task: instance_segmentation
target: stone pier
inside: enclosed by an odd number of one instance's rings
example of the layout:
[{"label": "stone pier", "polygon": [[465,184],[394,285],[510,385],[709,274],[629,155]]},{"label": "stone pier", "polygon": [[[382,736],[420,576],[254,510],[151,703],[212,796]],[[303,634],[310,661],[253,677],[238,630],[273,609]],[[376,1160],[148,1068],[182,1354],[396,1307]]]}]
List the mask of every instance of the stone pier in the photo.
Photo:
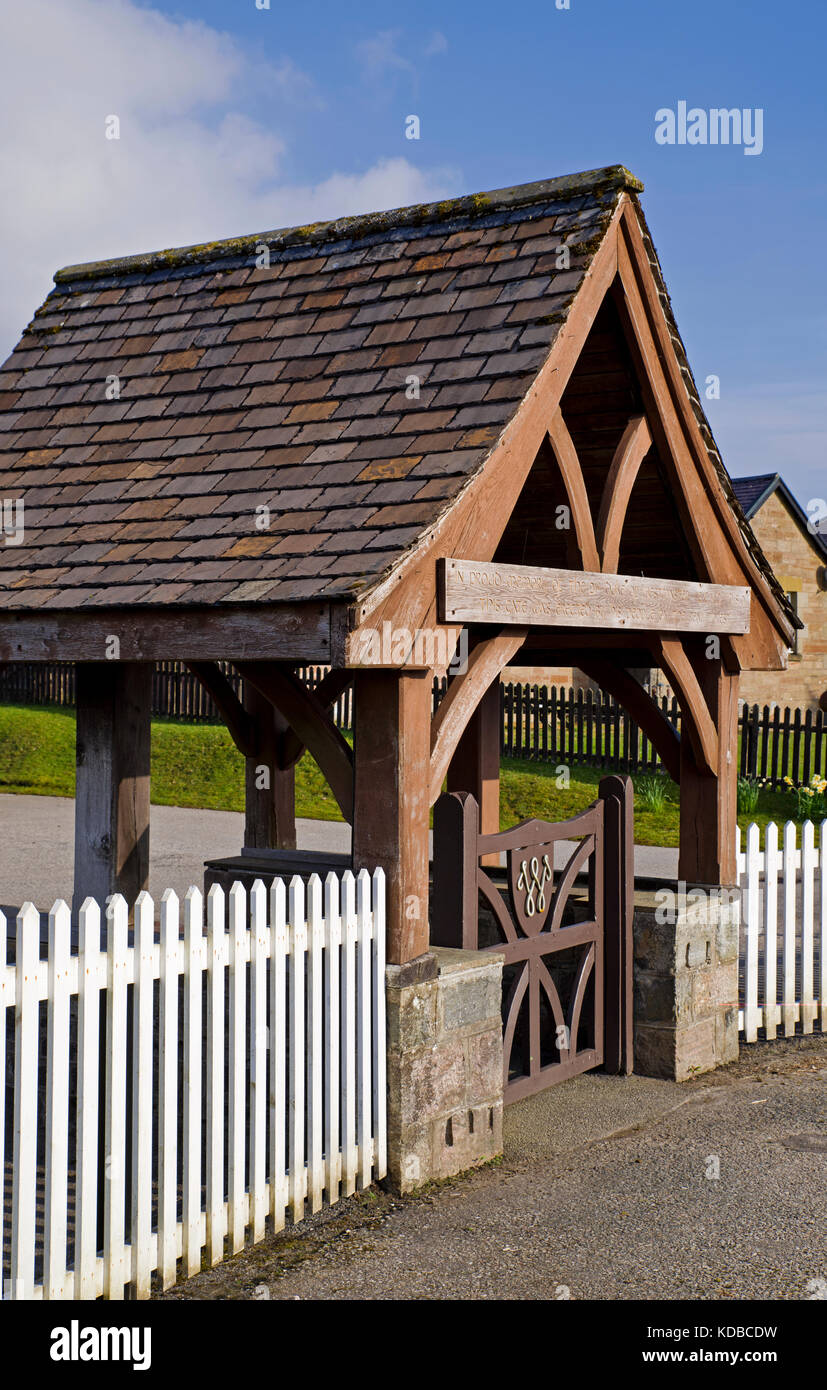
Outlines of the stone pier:
[{"label": "stone pier", "polygon": [[639,891],[635,894],[634,944],[634,1071],[640,1074],[682,1081],[738,1058],[738,950],[740,911],[739,889],[677,882],[648,893]]},{"label": "stone pier", "polygon": [[387,967],[388,1047],[388,1171],[391,1184],[400,1192],[409,1192],[428,1180],[447,1177],[493,1158],[502,1152],[503,1067],[501,1004],[503,957],[497,953],[436,948],[406,965]]}]

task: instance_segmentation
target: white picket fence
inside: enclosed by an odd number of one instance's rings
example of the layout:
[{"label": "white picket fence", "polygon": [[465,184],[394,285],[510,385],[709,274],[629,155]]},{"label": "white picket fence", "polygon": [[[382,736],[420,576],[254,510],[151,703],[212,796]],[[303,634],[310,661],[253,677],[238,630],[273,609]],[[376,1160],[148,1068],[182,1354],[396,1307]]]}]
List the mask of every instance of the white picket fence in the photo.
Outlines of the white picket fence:
[{"label": "white picket fence", "polygon": [[6,1064],[0,1084],[0,1169],[8,1176],[3,1207],[4,1297],[30,1299],[147,1298],[154,1273],[163,1289],[221,1259],[285,1225],[288,1209],[294,1222],[386,1173],[385,875],[364,872],[320,879],[275,881],[269,894],[260,881],[247,894],[241,885],[209,891],[204,932],[202,893],[192,888],[184,899],[182,934],[176,894],[164,893],[156,932],[154,900],[143,892],[135,903],[133,932],[123,897],[108,900],[106,945],[101,949],[101,908],[89,899],[80,911],[77,954],[71,948],[69,908],[59,901],[49,915],[48,958],[40,960],[39,917],[31,903],[18,914],[15,964],[6,964],[6,922],[0,919],[0,1059],[8,1060],[7,1026],[14,1010],[13,1152],[10,1166],[2,1128],[7,1111]]},{"label": "white picket fence", "polygon": [[816,844],[816,827],[808,820],[801,826],[801,847],[797,843],[797,825],[786,822],[780,850],[778,825],[769,822],[762,851],[758,825],[748,826],[745,853],[741,848],[740,829],[737,836],[737,863],[742,892],[742,936],[741,961],[744,1005],[739,1011],[739,1027],[746,1041],[756,1041],[759,1029],[765,1029],[767,1038],[775,1038],[780,1027],[790,1037],[799,1025],[803,1033],[812,1033],[816,1021],[827,1032],[827,820],[821,823]]}]

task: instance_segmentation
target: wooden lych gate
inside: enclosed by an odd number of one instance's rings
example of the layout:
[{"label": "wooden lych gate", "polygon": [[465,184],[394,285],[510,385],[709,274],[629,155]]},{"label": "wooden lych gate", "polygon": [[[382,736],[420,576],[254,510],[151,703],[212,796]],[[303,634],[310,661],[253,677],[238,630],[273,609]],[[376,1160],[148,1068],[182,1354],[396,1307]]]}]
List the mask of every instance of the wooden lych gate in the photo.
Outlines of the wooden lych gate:
[{"label": "wooden lych gate", "polygon": [[[611,1073],[630,1074],[633,1060],[632,1005],[633,837],[632,783],[629,777],[611,776],[601,780],[598,799],[578,816],[555,824],[533,818],[499,834],[480,835],[478,803],[469,792],[446,793],[436,804],[434,816],[434,868],[431,936],[434,945],[501,952],[505,957],[503,982],[504,1100],[514,1101],[601,1065]],[[565,852],[556,863],[555,847]]]},{"label": "wooden lych gate", "polygon": [[[386,871],[388,962],[417,978],[436,964],[429,956],[429,812],[445,788],[476,797],[482,853],[499,850],[499,681],[506,666],[577,667],[626,708],[680,788],[680,876],[692,883],[734,883],[739,672],[783,669],[798,622],[736,502],[693,381],[632,175],[619,165],[463,199],[264,234],[270,259],[261,260],[262,235],[63,269],[0,375],[2,496],[25,503],[25,533],[1,552],[0,662],[76,662],[77,721],[74,904],[120,892],[131,902],[149,882],[152,668],[157,661],[182,661],[210,693],[245,764],[244,852],[296,850],[295,766],[306,749],[315,760],[352,835],[352,867]],[[681,703],[681,738],[634,674],[657,666]],[[350,686],[355,717],[352,743],[336,726],[330,711]],[[432,680],[467,642],[467,662],[454,663],[444,700],[432,711]],[[101,399],[101,382],[114,374],[129,384],[124,399]],[[328,671],[311,689],[300,673],[313,664]],[[411,401],[411,373],[424,389]]]}]

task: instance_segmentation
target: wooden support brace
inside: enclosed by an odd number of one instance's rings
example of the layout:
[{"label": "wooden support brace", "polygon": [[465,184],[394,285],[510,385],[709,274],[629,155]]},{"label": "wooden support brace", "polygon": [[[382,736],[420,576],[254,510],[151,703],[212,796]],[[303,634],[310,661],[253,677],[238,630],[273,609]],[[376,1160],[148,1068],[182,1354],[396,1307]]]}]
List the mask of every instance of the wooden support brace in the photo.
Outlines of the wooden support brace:
[{"label": "wooden support brace", "polygon": [[[342,668],[335,668],[328,671],[312,692],[316,701],[327,712],[353,681],[353,671]],[[293,767],[305,750],[305,744],[299,737],[295,730],[288,728],[284,737],[281,755],[283,760],[280,765],[285,768]]]},{"label": "wooden support brace", "polygon": [[549,439],[559,467],[569,501],[582,568],[587,571],[597,572],[601,568],[589,502],[582,470],[574,444],[559,407],[549,429]]},{"label": "wooden support brace", "polygon": [[679,697],[682,712],[684,733],[691,741],[697,762],[711,774],[717,774],[719,746],[716,725],[699,681],[696,670],[678,639],[657,640],[654,644],[655,657]]},{"label": "wooden support brace", "polygon": [[675,782],[679,782],[681,773],[680,737],[653,700],[629,671],[608,660],[585,653],[578,653],[575,664],[604,690],[613,695],[627,711],[656,749],[666,770]]},{"label": "wooden support brace", "polygon": [[350,747],[314,694],[290,673],[272,662],[236,662],[236,668],[245,680],[261,692],[279,712],[317,761],[346,820],[351,823],[353,815],[353,757]]},{"label": "wooden support brace", "polygon": [[621,536],[631,492],[641,465],[653,441],[645,416],[630,419],[616,450],[603,488],[597,524],[597,544],[601,561],[600,568],[606,573],[617,573]]},{"label": "wooden support brace", "polygon": [[235,692],[231,684],[216,662],[205,662],[191,661],[184,664],[195,675],[211,696],[238,750],[246,757],[253,757],[255,753],[255,730],[251,719]]},{"label": "wooden support brace", "polygon": [[434,803],[440,794],[452,758],[463,733],[485,693],[523,644],[526,634],[525,628],[508,628],[491,637],[483,640],[471,651],[466,671],[454,677],[431,722],[430,793],[430,805]]}]

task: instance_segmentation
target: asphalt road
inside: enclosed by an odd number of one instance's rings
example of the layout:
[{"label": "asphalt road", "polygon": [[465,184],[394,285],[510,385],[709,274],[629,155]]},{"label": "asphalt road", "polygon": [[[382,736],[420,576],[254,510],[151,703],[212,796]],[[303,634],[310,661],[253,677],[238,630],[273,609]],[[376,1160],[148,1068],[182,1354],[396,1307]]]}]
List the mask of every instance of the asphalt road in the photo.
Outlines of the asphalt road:
[{"label": "asphalt road", "polygon": [[[33,901],[41,911],[48,911],[57,897],[72,901],[74,846],[74,800],[66,798],[0,794],[0,908],[13,916],[24,901]],[[151,809],[149,890],[158,900],[168,887],[182,897],[192,884],[202,886],[204,860],[238,854],[243,841],[243,817],[240,813],[152,805]],[[297,820],[298,848],[350,852],[350,827],[338,821]],[[677,850],[640,847],[636,849],[637,872],[673,878],[677,871]],[[567,853],[564,841],[558,847],[558,859]]]},{"label": "asphalt road", "polygon": [[[0,794],[0,909],[11,923],[23,902],[32,901],[44,915],[58,897],[72,901],[74,846],[74,801],[66,798]],[[233,812],[160,806],[151,807],[149,890],[158,901],[167,888],[173,888],[181,899],[191,885],[203,886],[203,867],[205,860],[238,854],[243,840],[243,815]],[[298,848],[349,853],[351,838],[350,827],[340,822],[299,819],[297,823]],[[636,875],[648,878],[674,880],[677,875],[677,849],[637,846],[635,850]],[[562,841],[555,846],[555,866],[563,865],[571,849],[571,842]],[[759,1001],[764,999],[763,954],[759,972]],[[779,923],[783,921],[783,878],[779,884]],[[820,912],[820,883],[815,881],[816,922]],[[778,988],[783,977],[779,934]],[[801,885],[797,883],[798,917],[800,923]],[[763,884],[758,909],[763,917]],[[800,982],[800,952],[797,952],[797,977]],[[817,947],[816,970],[820,959]]]},{"label": "asphalt road", "polygon": [[163,1297],[190,1300],[491,1300],[808,1299],[827,1295],[827,1040],[818,1036],[746,1047],[735,1065],[685,1085],[592,1073],[508,1108],[503,1161],[402,1200],[371,1189],[178,1286]]}]

